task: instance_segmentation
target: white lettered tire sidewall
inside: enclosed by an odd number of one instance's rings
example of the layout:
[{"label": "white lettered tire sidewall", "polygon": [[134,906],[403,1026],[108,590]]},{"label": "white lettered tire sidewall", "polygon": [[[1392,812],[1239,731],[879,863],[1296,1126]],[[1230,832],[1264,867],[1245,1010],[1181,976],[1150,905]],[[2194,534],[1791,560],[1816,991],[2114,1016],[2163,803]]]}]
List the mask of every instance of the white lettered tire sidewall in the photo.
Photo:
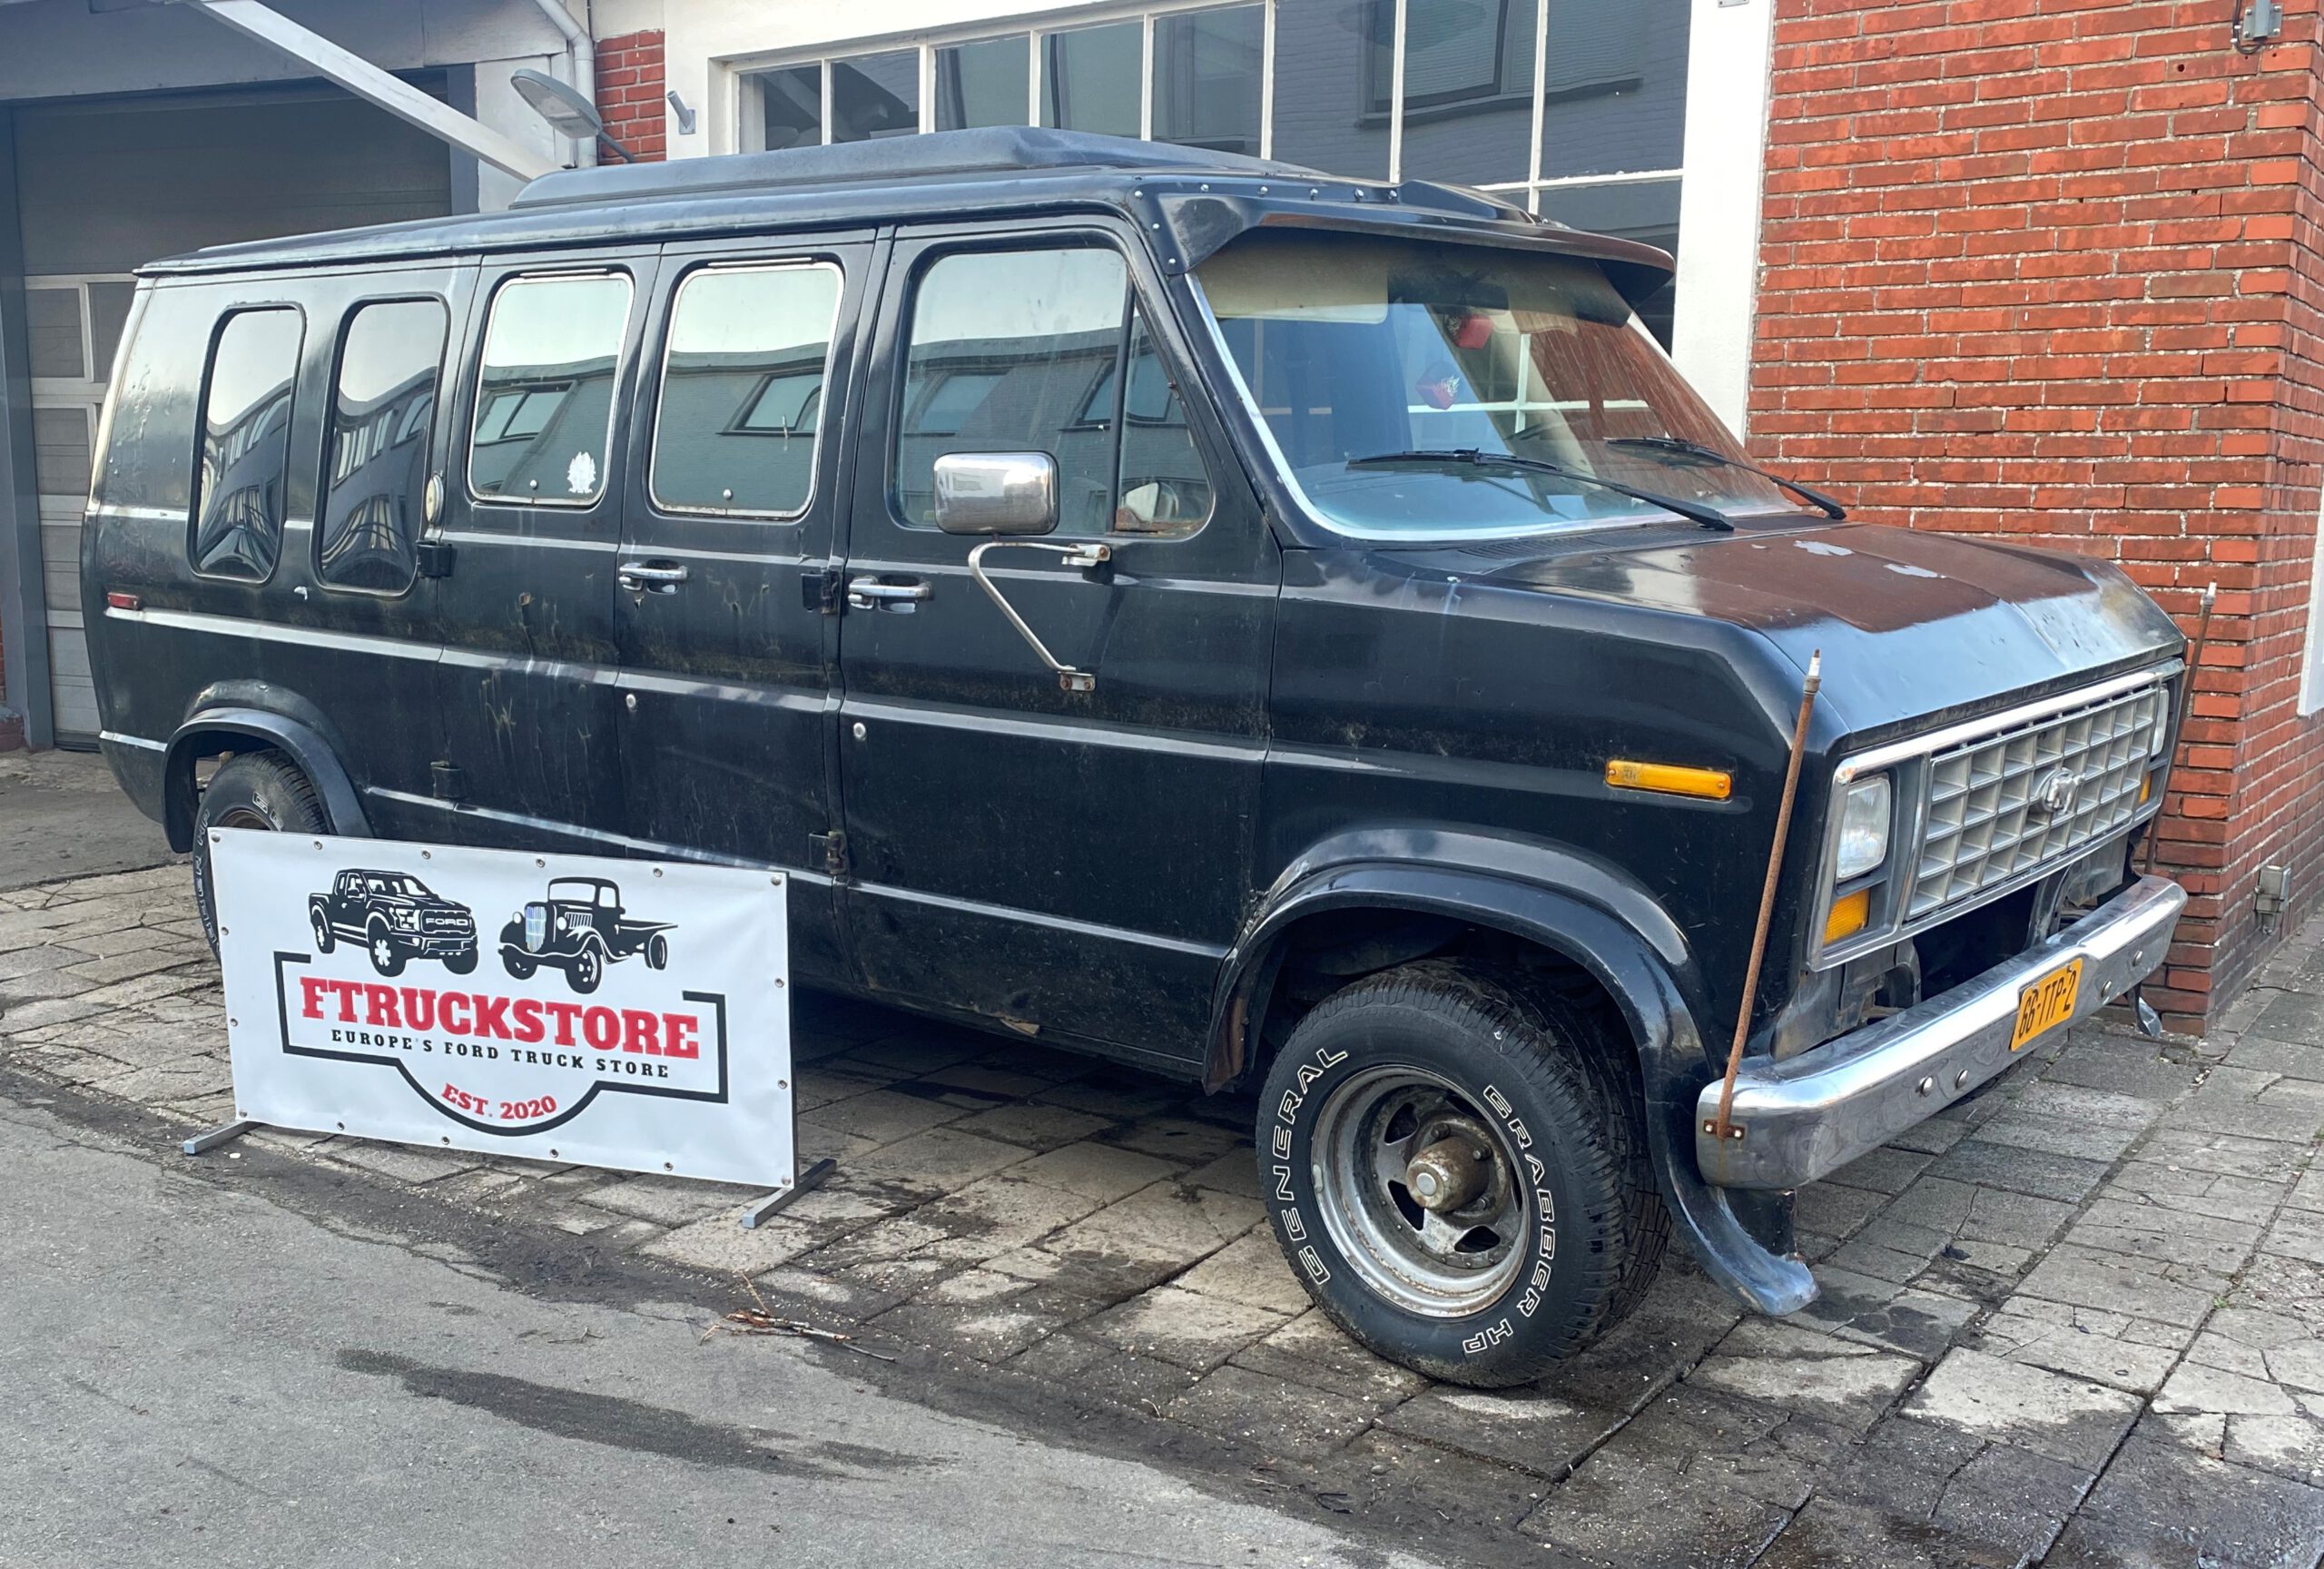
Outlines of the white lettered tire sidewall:
[{"label": "white lettered tire sidewall", "polygon": [[[1387,1358],[1435,1377],[1486,1388],[1529,1381],[1601,1332],[1635,1299],[1623,1278],[1654,1266],[1660,1235],[1640,1238],[1624,1220],[1624,1161],[1604,1157],[1627,1146],[1627,1127],[1609,1141],[1603,1121],[1626,1113],[1600,1092],[1595,1075],[1563,1059],[1571,1048],[1531,1021],[1464,1005],[1470,982],[1447,967],[1427,964],[1359,983],[1311,1011],[1277,1056],[1262,1092],[1256,1130],[1262,1196],[1287,1259],[1319,1308],[1354,1337]],[[1315,1157],[1318,1126],[1335,1090],[1376,1069],[1403,1067],[1451,1082],[1517,1157],[1516,1183],[1528,1196],[1519,1263],[1496,1298],[1456,1317],[1413,1311],[1374,1292],[1336,1242],[1324,1212]],[[1630,1254],[1650,1240],[1649,1256],[1610,1259],[1609,1249]]]}]

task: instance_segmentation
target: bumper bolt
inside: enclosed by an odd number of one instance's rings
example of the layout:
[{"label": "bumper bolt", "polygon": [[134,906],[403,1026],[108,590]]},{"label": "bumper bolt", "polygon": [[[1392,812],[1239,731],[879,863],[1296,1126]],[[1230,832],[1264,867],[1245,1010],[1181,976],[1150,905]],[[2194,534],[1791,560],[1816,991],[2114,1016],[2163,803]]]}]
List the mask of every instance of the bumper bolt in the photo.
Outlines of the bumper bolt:
[{"label": "bumper bolt", "polygon": [[1924,1077],[1919,1081],[1916,1087],[1917,1093],[1925,1097],[1932,1093],[1935,1087],[1935,1080],[1932,1077]]},{"label": "bumper bolt", "polygon": [[1955,1074],[1954,1081],[1954,1086],[1956,1090],[1965,1088],[1969,1078],[1969,1071],[1964,1068]]}]

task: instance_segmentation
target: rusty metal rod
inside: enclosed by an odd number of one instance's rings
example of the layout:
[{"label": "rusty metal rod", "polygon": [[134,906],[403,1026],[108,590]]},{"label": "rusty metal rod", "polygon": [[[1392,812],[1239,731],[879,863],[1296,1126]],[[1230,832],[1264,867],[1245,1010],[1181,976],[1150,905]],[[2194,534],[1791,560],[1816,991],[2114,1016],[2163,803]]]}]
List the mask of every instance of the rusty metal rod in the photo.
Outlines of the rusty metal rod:
[{"label": "rusty metal rod", "polygon": [[2185,727],[2191,712],[2193,696],[2218,592],[2216,580],[2208,584],[2201,598],[2197,628],[2189,648],[2185,675],[2177,698],[2171,747],[2157,789],[2157,813],[2148,826],[2144,846],[2142,873],[2152,873],[2158,854],[2163,806],[2167,806],[2167,794],[2180,747],[2184,745]]},{"label": "rusty metal rod", "polygon": [[1730,1136],[1731,1104],[1758,988],[1814,706],[1820,688],[1820,649],[1812,654],[1793,735],[1751,950],[1745,977],[1737,1023],[1724,1076],[1714,1130],[1715,1136],[1722,1141]]}]

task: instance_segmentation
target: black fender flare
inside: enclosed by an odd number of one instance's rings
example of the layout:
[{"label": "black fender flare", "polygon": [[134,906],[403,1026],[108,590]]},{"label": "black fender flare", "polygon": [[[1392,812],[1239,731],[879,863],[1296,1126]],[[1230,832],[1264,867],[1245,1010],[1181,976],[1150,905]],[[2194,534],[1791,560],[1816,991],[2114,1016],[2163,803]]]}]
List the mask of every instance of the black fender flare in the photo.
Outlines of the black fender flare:
[{"label": "black fender flare", "polygon": [[[1596,979],[1622,1013],[1638,1051],[1651,1160],[1661,1193],[1707,1273],[1745,1303],[1770,1315],[1797,1311],[1818,1295],[1812,1273],[1799,1258],[1775,1254],[1736,1215],[1726,1191],[1705,1183],[1696,1161],[1692,1121],[1698,1093],[1715,1073],[1699,1028],[1680,976],[1694,979],[1681,934],[1674,924],[1649,936],[1630,917],[1572,889],[1518,879],[1473,866],[1370,862],[1333,866],[1278,892],[1226,959],[1214,1010],[1205,1083],[1214,1090],[1236,1078],[1247,1063],[1246,1031],[1272,981],[1278,937],[1294,921],[1331,909],[1397,909],[1451,916],[1532,942],[1572,962]],[[1659,913],[1660,905],[1630,885]]]},{"label": "black fender flare", "polygon": [[300,719],[264,708],[236,705],[198,709],[171,735],[162,767],[165,832],[172,850],[182,853],[192,850],[194,812],[193,765],[199,759],[234,749],[233,738],[259,741],[287,755],[314,786],[333,834],[350,837],[373,837],[360,798],[334,747],[317,727]]}]

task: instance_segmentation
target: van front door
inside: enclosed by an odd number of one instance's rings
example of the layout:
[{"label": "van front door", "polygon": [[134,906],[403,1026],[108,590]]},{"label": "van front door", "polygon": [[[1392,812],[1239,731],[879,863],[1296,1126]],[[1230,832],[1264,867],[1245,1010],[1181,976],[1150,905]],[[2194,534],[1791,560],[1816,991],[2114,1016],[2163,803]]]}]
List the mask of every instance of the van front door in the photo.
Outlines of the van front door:
[{"label": "van front door", "polygon": [[[1204,399],[1196,395],[1170,309],[1124,234],[1064,222],[1012,232],[923,232],[898,241],[887,281],[850,516],[842,647],[841,775],[848,875],[843,886],[856,965],[871,990],[1158,1062],[1197,1057],[1219,961],[1234,937],[1246,894],[1264,738],[1265,679],[1279,574],[1276,549]],[[987,550],[986,577],[1059,661],[1094,676],[1094,686],[1068,691],[970,571],[979,541],[935,528],[934,471],[941,455],[1045,453],[1055,466],[1059,527],[1043,543],[1107,546],[1110,559],[1089,570],[1021,547]]]},{"label": "van front door", "polygon": [[831,595],[834,502],[848,451],[835,433],[845,429],[852,326],[874,253],[869,234],[823,238],[795,249],[675,245],[665,252],[663,296],[648,326],[649,360],[631,455],[615,612],[621,657],[619,723],[630,834],[638,848],[780,865],[790,872],[793,962],[803,979],[842,979],[824,846],[836,823],[832,812],[837,626]]}]

